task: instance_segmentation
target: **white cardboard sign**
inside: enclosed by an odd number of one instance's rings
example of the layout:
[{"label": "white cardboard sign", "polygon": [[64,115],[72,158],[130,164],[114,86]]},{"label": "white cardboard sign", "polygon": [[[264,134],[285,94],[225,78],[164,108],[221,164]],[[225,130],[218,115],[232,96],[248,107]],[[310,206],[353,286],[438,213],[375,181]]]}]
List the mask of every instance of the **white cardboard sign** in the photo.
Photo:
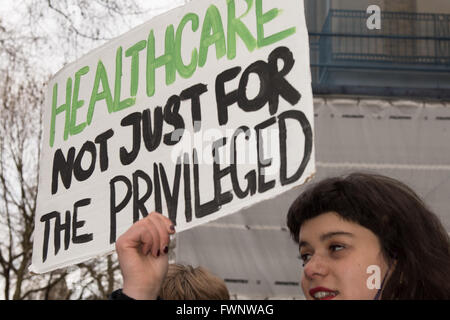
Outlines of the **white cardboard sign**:
[{"label": "white cardboard sign", "polygon": [[116,238],[136,221],[154,210],[171,218],[179,232],[235,212],[265,199],[272,198],[289,189],[304,183],[315,171],[313,136],[313,105],[309,64],[309,45],[302,0],[197,0],[155,18],[99,48],[59,71],[49,83],[44,112],[44,131],[31,272],[42,273],[80,262],[113,251]]}]

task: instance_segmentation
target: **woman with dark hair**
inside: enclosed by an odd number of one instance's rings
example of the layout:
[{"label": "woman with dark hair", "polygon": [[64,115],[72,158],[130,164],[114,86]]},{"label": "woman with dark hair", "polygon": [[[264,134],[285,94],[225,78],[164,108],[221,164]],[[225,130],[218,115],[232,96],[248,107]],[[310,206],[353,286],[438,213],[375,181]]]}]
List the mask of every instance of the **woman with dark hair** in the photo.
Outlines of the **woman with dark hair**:
[{"label": "woman with dark hair", "polygon": [[[347,176],[326,179],[310,187],[298,197],[290,207],[287,218],[287,223],[293,238],[299,245],[300,255],[304,264],[304,270],[302,278],[302,288],[307,299],[450,299],[450,240],[448,234],[435,214],[431,212],[413,190],[401,182],[381,175],[355,173]],[[369,281],[374,271],[378,271],[380,278],[379,285],[374,288]]]}]

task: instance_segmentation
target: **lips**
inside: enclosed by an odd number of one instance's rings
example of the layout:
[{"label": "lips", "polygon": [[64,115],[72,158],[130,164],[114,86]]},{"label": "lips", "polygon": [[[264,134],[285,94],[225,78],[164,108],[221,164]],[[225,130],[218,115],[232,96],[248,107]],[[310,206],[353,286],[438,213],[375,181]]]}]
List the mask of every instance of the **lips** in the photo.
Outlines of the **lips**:
[{"label": "lips", "polygon": [[324,287],[318,287],[311,289],[309,292],[310,296],[314,298],[316,300],[330,300],[334,298],[338,295],[339,292],[334,290],[329,289]]}]

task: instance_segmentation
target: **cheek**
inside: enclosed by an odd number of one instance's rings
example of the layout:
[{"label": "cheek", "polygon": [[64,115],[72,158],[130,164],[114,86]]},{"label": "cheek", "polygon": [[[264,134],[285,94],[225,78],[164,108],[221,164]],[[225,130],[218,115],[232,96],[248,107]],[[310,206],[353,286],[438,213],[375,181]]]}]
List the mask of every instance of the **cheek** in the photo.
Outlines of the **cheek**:
[{"label": "cheek", "polygon": [[[371,265],[376,265],[380,267],[380,276],[382,277],[384,271],[383,269],[382,262],[371,259],[362,259],[358,261],[353,260],[353,263],[340,266],[340,270],[337,270],[340,289],[342,294],[341,298],[355,300],[372,300],[375,296],[379,288],[372,286],[373,273],[367,273],[367,268]],[[367,284],[369,279],[369,285]]]},{"label": "cheek", "polygon": [[368,275],[366,272],[366,268],[359,263],[355,263],[351,268],[349,267],[341,270],[340,274],[339,281],[341,285],[340,289],[342,289],[342,298],[347,299],[357,300],[362,299],[371,299],[371,293],[367,286],[367,281]]}]

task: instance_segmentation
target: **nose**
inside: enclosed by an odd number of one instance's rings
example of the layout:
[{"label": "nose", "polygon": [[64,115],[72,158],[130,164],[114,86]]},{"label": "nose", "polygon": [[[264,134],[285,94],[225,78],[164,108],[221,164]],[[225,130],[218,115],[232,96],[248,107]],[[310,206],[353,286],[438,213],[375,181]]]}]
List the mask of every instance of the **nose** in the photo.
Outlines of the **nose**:
[{"label": "nose", "polygon": [[304,268],[304,272],[305,276],[309,279],[313,279],[319,277],[323,277],[327,275],[328,273],[328,265],[325,259],[319,255],[315,253],[309,260],[305,265]]}]

